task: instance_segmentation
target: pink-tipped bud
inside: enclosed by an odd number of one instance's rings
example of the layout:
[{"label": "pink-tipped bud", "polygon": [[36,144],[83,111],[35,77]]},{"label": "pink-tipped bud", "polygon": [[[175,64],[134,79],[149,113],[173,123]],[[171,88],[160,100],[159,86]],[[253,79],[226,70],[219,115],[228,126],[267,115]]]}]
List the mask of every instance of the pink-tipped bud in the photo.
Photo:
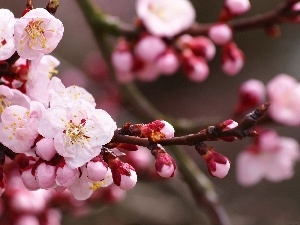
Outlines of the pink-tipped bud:
[{"label": "pink-tipped bud", "polygon": [[42,158],[43,159],[47,161],[49,161],[53,158],[56,153],[56,151],[54,147],[54,141],[51,137],[51,139],[47,138],[42,138],[41,140],[36,143],[36,154]]},{"label": "pink-tipped bud", "polygon": [[201,57],[196,56],[193,54],[189,54],[192,52],[186,51],[185,50],[183,57],[183,70],[185,74],[191,81],[198,82],[202,82],[208,77],[209,73],[209,68],[207,63],[205,59]]},{"label": "pink-tipped bud", "polygon": [[230,168],[230,162],[228,158],[215,151],[214,150],[212,147],[208,147],[204,144],[201,145],[197,146],[196,145],[196,149],[205,161],[209,172],[212,176],[220,178],[224,178],[228,173]]},{"label": "pink-tipped bud", "polygon": [[[238,123],[235,121],[231,119],[229,119],[224,121],[218,126],[223,129],[221,130],[223,131],[230,130],[238,126]],[[231,136],[227,136],[229,137],[224,137],[218,139],[228,142],[231,142],[237,139],[237,137]]]},{"label": "pink-tipped bud", "polygon": [[224,45],[228,43],[232,38],[232,30],[227,24],[221,23],[220,24],[216,24],[211,27],[208,32],[208,35],[209,37],[215,44],[220,45]]},{"label": "pink-tipped bud", "polygon": [[44,189],[47,189],[52,188],[56,185],[55,181],[56,177],[55,166],[49,165],[46,164],[46,163],[42,163],[36,168],[35,175],[35,176],[39,186]]},{"label": "pink-tipped bud", "polygon": [[242,84],[239,89],[239,98],[237,106],[235,112],[238,116],[239,115],[245,112],[245,111],[257,106],[265,101],[266,95],[266,88],[263,82],[260,81],[255,79],[251,79],[243,83]]},{"label": "pink-tipped bud", "polygon": [[160,55],[156,62],[156,65],[159,72],[165,75],[171,75],[175,73],[179,67],[180,63],[179,64],[179,60],[174,50],[170,49],[163,53],[165,54]]},{"label": "pink-tipped bud", "polygon": [[113,179],[113,182],[122,189],[124,190],[128,190],[133,188],[136,184],[137,180],[137,175],[134,168],[129,164],[127,163],[122,162],[121,160],[117,158],[112,158],[114,159],[109,159],[109,166],[111,170]]},{"label": "pink-tipped bud", "polygon": [[225,46],[224,47],[222,53],[222,69],[226,74],[231,75],[235,75],[240,72],[244,65],[245,58],[243,52],[239,49],[235,43],[230,43]]},{"label": "pink-tipped bud", "polygon": [[108,164],[103,161],[91,161],[86,164],[87,169],[87,174],[88,178],[92,180],[93,181],[100,181],[104,179],[107,173],[108,169]]},{"label": "pink-tipped bud", "polygon": [[162,40],[162,39],[155,36],[152,36],[148,35],[139,40],[136,46],[134,51],[136,56],[145,62],[149,62],[147,63],[153,62],[157,59],[159,55],[161,55],[166,49],[166,45]]},{"label": "pink-tipped bud", "polygon": [[225,5],[227,9],[228,9],[231,14],[236,15],[240,15],[246,12],[251,8],[250,1],[248,0],[225,0]]},{"label": "pink-tipped bud", "polygon": [[176,169],[176,164],[173,158],[165,151],[161,148],[161,149],[156,150],[155,161],[155,168],[158,175],[165,178],[173,177]]},{"label": "pink-tipped bud", "polygon": [[72,169],[74,168],[70,168],[67,164],[63,163],[57,167],[56,174],[56,181],[57,185],[64,187],[68,187],[72,185],[79,176],[79,173],[78,168]]}]

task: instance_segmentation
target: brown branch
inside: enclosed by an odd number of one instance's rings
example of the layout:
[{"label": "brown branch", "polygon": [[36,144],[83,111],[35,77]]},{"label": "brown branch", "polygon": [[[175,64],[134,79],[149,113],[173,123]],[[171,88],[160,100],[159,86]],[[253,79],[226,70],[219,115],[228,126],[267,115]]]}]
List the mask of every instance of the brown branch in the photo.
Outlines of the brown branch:
[{"label": "brown branch", "polygon": [[[281,23],[285,23],[292,22],[290,19],[300,14],[299,12],[294,12],[291,10],[291,6],[300,1],[298,0],[286,0],[281,3],[274,9],[261,14],[258,14],[251,17],[245,18],[241,18],[233,20],[227,22],[230,27],[235,31],[239,31],[247,29],[259,28]],[[193,36],[202,35],[207,33],[211,26],[216,23],[195,23],[192,27],[184,31],[177,36],[184,34],[189,34]],[[138,36],[139,31],[132,26],[122,23],[119,27],[120,32],[116,32],[115,34],[124,36],[129,38]]]},{"label": "brown branch", "polygon": [[[239,139],[242,139],[246,137],[252,136],[257,133],[251,129],[257,122],[266,112],[269,106],[269,102],[261,106],[252,112],[248,114],[238,126],[232,129],[228,130],[219,130],[218,126],[210,126],[207,128],[200,131],[199,133],[186,135],[178,137],[171,138],[167,138],[156,141],[156,143],[164,146],[179,145],[194,145],[199,142],[217,140],[221,138],[228,137],[235,137]],[[154,143],[147,138],[142,138],[133,136],[125,135],[120,134],[120,129],[115,131],[114,137],[113,137],[110,143],[124,143],[138,145],[147,147]]]}]

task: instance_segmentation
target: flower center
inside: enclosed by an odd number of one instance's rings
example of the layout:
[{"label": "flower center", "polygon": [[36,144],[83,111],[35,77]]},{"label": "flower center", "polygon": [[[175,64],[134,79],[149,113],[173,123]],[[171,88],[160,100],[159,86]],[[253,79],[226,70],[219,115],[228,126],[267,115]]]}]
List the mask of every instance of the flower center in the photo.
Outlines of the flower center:
[{"label": "flower center", "polygon": [[89,137],[85,135],[86,130],[84,127],[86,120],[84,119],[82,119],[80,123],[77,125],[72,122],[72,120],[67,124],[66,125],[66,130],[64,130],[64,132],[69,139],[66,144],[70,146],[76,143],[79,143],[83,145],[85,144],[83,143],[89,139]]},{"label": "flower center", "polygon": [[101,181],[93,182],[91,186],[90,185],[89,189],[95,191],[105,185],[105,181],[103,180]]},{"label": "flower center", "polygon": [[35,20],[37,21],[32,21],[28,23],[28,24],[25,28],[25,30],[29,36],[29,37],[31,40],[30,42],[29,40],[28,46],[31,47],[40,43],[42,48],[46,48],[46,38],[44,34],[44,30],[42,26],[41,26],[43,22],[42,20]]},{"label": "flower center", "polygon": [[10,106],[11,104],[11,102],[6,99],[5,96],[1,95],[0,96],[0,114],[2,114],[2,113],[6,107]]},{"label": "flower center", "polygon": [[169,18],[167,18],[166,10],[162,7],[161,7],[154,5],[149,5],[149,10],[158,17],[162,20],[165,21]]}]

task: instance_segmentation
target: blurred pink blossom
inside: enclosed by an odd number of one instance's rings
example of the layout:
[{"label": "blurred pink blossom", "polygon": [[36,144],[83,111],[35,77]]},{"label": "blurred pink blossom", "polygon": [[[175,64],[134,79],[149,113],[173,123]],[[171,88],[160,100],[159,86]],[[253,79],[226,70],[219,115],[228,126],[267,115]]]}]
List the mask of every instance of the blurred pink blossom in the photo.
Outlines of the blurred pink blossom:
[{"label": "blurred pink blossom", "polygon": [[296,126],[300,125],[300,85],[298,81],[293,77],[289,75],[283,74],[279,74],[267,83],[267,90],[268,96],[271,102],[271,104],[268,111],[271,118],[280,123],[291,126]]},{"label": "blurred pink blossom", "polygon": [[1,143],[9,148],[16,153],[20,153],[29,151],[34,143],[36,138],[38,135],[38,123],[45,109],[41,103],[34,101],[30,102],[30,109],[17,105],[6,107],[1,116],[2,121],[0,124],[0,139]]},{"label": "blurred pink blossom", "polygon": [[183,31],[188,28],[194,23],[195,19],[195,11],[190,1],[186,0],[138,0],[136,3],[136,9],[138,17],[142,20],[145,26],[151,34],[158,36],[171,37]]},{"label": "blurred pink blossom", "polygon": [[294,165],[300,158],[300,151],[298,142],[295,139],[287,137],[281,137],[274,131],[263,131],[260,136],[257,137],[255,144],[250,146],[243,151],[238,154],[237,161],[237,178],[238,182],[242,185],[247,186],[255,185],[264,178],[270,181],[277,182],[287,179],[291,179],[294,174]]}]

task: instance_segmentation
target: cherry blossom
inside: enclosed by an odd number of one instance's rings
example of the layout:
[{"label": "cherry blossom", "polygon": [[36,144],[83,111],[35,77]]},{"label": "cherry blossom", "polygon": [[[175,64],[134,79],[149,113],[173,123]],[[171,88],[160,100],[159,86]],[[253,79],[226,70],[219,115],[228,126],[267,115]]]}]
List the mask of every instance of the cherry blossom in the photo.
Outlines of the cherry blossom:
[{"label": "cherry blossom", "polygon": [[276,121],[280,123],[292,126],[298,126],[300,123],[300,106],[299,102],[300,94],[300,85],[298,81],[293,77],[289,75],[283,74],[279,74],[267,83],[267,93],[271,103],[269,110],[269,115]]},{"label": "cherry blossom", "polygon": [[112,176],[110,168],[107,172],[105,179],[104,179],[100,181],[92,181],[88,178],[87,173],[87,171],[85,167],[81,167],[81,173],[80,177],[77,177],[71,186],[68,187],[75,199],[80,200],[84,200],[90,197],[93,193],[93,192],[102,187],[106,187],[112,184]]},{"label": "cherry blossom", "polygon": [[111,139],[116,128],[116,124],[112,119],[108,113],[103,110],[94,108],[89,102],[82,100],[78,100],[73,102],[70,106],[55,105],[47,109],[40,121],[38,128],[40,134],[47,138],[54,138],[54,146],[58,154],[64,157],[67,164],[72,168],[80,167],[99,154],[101,150],[101,146],[109,142]]},{"label": "cherry blossom", "polygon": [[91,104],[91,106],[95,107],[96,105],[94,97],[88,92],[83,88],[75,85],[66,88],[63,84],[60,79],[56,77],[52,77],[48,87],[49,88],[49,92],[50,106],[52,107],[56,105],[67,106],[72,105],[75,101],[79,100],[83,100]]},{"label": "cherry blossom", "polygon": [[138,0],[136,3],[136,9],[138,17],[142,20],[144,24],[150,33],[157,36],[172,37],[177,34],[190,27],[194,23],[195,19],[195,11],[190,1],[186,0]]},{"label": "cherry blossom", "polygon": [[28,108],[29,106],[30,99],[24,94],[18,90],[14,89],[12,89],[4,85],[0,85],[0,114],[3,112],[6,107],[13,105],[17,105],[22,106]]},{"label": "cherry blossom", "polygon": [[56,59],[56,58],[50,55],[45,55],[40,58],[41,59],[33,60],[31,63],[31,67],[28,73],[28,76],[26,84],[26,94],[33,100],[43,103],[47,108],[49,104],[50,92],[49,88],[51,77],[58,72],[55,68],[61,63]]},{"label": "cherry blossom", "polygon": [[299,145],[295,139],[287,137],[281,137],[274,131],[265,131],[260,134],[257,138],[257,143],[247,148],[238,155],[237,160],[237,179],[239,183],[245,186],[250,186],[256,184],[264,178],[270,181],[277,182],[287,179],[291,179],[294,174],[294,163],[300,159],[300,152]]},{"label": "cherry blossom", "polygon": [[20,153],[28,151],[32,148],[36,138],[39,134],[37,129],[38,127],[38,122],[41,117],[44,110],[44,106],[39,102],[32,101],[30,104],[30,109],[17,105],[13,105],[6,108],[5,109],[2,114],[1,117],[2,122],[0,124],[0,139],[1,143],[9,148],[16,153]]},{"label": "cherry blossom", "polygon": [[36,8],[31,10],[19,19],[17,21],[14,28],[15,43],[19,56],[26,59],[34,59],[44,54],[48,54],[52,52],[56,47],[60,41],[64,32],[64,28],[62,22],[49,13],[48,11],[42,8]]},{"label": "cherry blossom", "polygon": [[14,26],[16,21],[15,18],[13,14],[10,10],[6,9],[0,9],[0,60],[4,60],[7,59],[12,56],[16,49],[15,50],[14,37]]}]

